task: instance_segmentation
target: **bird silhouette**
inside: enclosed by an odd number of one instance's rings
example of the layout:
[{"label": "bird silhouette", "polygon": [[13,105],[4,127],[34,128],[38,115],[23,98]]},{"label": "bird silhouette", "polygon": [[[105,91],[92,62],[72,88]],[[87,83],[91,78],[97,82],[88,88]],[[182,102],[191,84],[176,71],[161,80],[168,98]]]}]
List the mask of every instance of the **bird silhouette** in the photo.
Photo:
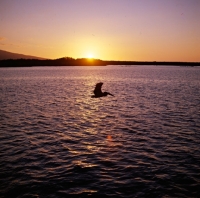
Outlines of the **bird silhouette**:
[{"label": "bird silhouette", "polygon": [[97,83],[94,90],[94,95],[90,96],[93,98],[105,97],[105,96],[109,95],[114,96],[114,95],[108,92],[102,92],[101,88],[102,88],[103,83],[101,82],[99,83]]}]

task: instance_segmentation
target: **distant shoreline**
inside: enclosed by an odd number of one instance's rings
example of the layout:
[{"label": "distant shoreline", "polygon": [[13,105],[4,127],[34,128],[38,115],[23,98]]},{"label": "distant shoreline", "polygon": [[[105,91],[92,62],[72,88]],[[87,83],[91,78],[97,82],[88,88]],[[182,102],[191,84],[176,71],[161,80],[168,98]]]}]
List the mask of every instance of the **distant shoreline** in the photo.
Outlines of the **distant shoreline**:
[{"label": "distant shoreline", "polygon": [[14,59],[0,60],[0,67],[23,67],[42,66],[98,66],[117,65],[125,65],[123,66],[130,65],[128,66],[135,65],[145,65],[164,66],[184,66],[189,67],[200,66],[200,62],[178,62],[150,61],[108,61],[97,59],[86,59],[88,58],[76,59],[70,58],[66,57],[68,58],[63,58],[52,60],[48,59],[44,60],[36,59]]},{"label": "distant shoreline", "polygon": [[200,66],[200,62],[169,62],[153,61],[105,61],[111,65],[146,65],[163,66],[185,66],[189,67]]}]

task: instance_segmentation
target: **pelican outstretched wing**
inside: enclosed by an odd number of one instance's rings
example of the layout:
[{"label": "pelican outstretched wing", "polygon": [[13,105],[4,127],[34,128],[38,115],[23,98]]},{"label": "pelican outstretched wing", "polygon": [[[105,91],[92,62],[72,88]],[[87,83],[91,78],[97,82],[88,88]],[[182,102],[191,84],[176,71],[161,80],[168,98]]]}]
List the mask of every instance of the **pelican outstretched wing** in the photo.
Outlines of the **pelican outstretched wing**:
[{"label": "pelican outstretched wing", "polygon": [[97,95],[101,95],[102,93],[101,88],[103,84],[102,82],[98,83],[97,83],[94,90],[94,94]]}]

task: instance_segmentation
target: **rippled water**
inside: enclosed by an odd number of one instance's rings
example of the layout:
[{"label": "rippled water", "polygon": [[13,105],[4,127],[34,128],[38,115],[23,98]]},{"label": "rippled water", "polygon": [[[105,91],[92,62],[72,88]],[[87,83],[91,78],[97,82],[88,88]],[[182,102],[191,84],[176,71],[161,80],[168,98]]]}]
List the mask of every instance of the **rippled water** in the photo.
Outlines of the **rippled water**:
[{"label": "rippled water", "polygon": [[[21,68],[0,68],[0,192],[0,197],[38,197],[42,198],[51,197],[161,197],[200,197],[200,67],[158,67],[138,66],[131,67],[113,66],[105,67],[43,67]],[[93,88],[96,82],[104,81],[103,90],[113,93],[115,97],[110,96],[102,98],[91,98]]]}]

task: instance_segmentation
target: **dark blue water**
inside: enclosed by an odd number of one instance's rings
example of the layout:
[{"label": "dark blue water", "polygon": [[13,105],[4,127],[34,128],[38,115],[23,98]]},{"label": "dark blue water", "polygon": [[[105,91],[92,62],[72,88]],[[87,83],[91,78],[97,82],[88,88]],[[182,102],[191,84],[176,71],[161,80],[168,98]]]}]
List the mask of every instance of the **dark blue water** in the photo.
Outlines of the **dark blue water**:
[{"label": "dark blue water", "polygon": [[[0,68],[0,197],[17,198],[31,197],[44,198],[49,197],[53,198],[62,197],[132,197],[200,197],[200,67],[155,67],[141,66],[135,67],[109,66],[107,67],[48,67],[16,68]],[[91,98],[92,92],[96,82],[104,82],[103,90],[113,93],[115,97],[110,96],[102,98]]]}]

